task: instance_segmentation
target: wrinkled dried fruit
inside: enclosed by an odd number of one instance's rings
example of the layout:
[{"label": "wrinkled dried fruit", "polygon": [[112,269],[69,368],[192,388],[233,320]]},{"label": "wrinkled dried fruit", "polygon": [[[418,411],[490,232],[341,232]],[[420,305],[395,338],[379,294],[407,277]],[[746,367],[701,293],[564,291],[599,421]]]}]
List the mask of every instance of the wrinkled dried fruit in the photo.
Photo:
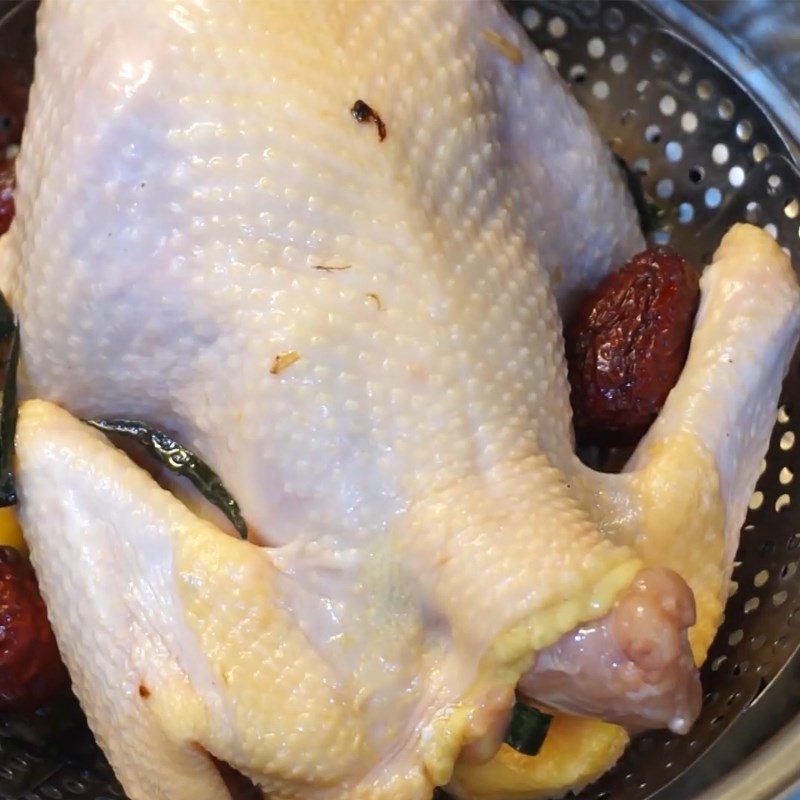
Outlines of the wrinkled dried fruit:
[{"label": "wrinkled dried fruit", "polygon": [[14,153],[21,140],[27,109],[29,88],[26,82],[13,79],[11,75],[0,72],[0,235],[6,232],[15,213],[13,191],[15,186]]},{"label": "wrinkled dried fruit", "polygon": [[0,711],[31,711],[47,703],[67,683],[67,674],[59,654],[55,639],[47,618],[46,608],[39,591],[34,572],[26,559],[12,547],[0,547]]},{"label": "wrinkled dried fruit", "polygon": [[0,161],[0,235],[4,234],[8,229],[14,216],[15,210],[13,193],[15,186],[15,176],[13,162],[7,161]]},{"label": "wrinkled dried fruit", "polygon": [[687,356],[693,323],[699,300],[698,275],[690,264],[671,248],[658,247],[638,253],[619,270],[607,276],[581,304],[565,329],[566,349],[576,432],[580,441],[613,444],[628,444],[642,435],[654,420],[679,377]]}]

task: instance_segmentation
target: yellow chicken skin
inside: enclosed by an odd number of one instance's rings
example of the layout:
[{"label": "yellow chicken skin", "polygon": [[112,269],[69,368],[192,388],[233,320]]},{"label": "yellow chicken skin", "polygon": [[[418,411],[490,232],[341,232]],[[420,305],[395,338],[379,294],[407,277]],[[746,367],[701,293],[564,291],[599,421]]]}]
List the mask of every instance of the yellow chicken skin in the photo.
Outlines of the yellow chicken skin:
[{"label": "yellow chicken skin", "polygon": [[[701,279],[702,300],[685,369],[654,426],[641,443],[622,475],[602,477],[603,489],[594,496],[610,539],[631,546],[646,564],[670,567],[682,576],[693,589],[697,620],[688,633],[697,666],[702,665],[721,620],[739,534],[773,423],[780,385],[797,340],[798,288],[788,257],[771,237],[753,226],[737,225],[727,234]],[[453,784],[459,796],[497,800],[507,797],[531,800],[579,789],[614,764],[628,738],[623,730],[589,720],[565,722],[557,715],[546,745],[536,757],[525,757],[504,747],[492,761],[480,766],[457,765]],[[535,673],[522,679],[535,692]],[[540,781],[539,774],[548,774],[550,795]],[[559,753],[570,752],[572,757],[565,766]],[[586,735],[573,735],[575,725]],[[606,760],[599,768],[597,758]]]},{"label": "yellow chicken skin", "polygon": [[[641,245],[635,212],[609,151],[576,103],[499,3],[421,3],[289,2],[44,0],[38,20],[36,77],[18,167],[17,216],[0,245],[0,285],[20,321],[26,401],[20,408],[17,448],[21,519],[62,654],[93,730],[131,800],[220,800],[228,795],[213,759],[231,764],[276,800],[428,800],[435,786],[477,784],[497,793],[522,790],[506,748],[484,768],[456,765],[461,754],[496,752],[516,693],[567,715],[601,718],[633,730],[662,726],[685,733],[699,710],[697,665],[717,624],[743,509],[771,426],[777,393],[798,333],[798,288],[787,259],[763,231],[739,226],[729,233],[703,283],[703,298],[687,369],[626,474],[606,477],[581,466],[574,453],[560,315],[582,290]],[[241,542],[200,502],[189,507],[81,418],[143,419],[199,453],[238,501],[251,535]],[[531,792],[556,794],[595,777],[622,748],[622,728],[560,717],[542,755],[531,760]],[[675,510],[688,491],[708,512],[676,525]],[[691,571],[692,539],[702,539],[707,568]]]}]

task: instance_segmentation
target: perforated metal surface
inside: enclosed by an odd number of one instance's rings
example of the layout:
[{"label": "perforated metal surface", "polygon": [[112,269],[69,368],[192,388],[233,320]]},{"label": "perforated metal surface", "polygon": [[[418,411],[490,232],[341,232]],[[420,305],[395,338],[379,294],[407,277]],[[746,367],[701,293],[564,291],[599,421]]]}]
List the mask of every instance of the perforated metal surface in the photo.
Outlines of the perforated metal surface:
[{"label": "perforated metal surface", "polygon": [[[734,222],[746,220],[764,226],[800,262],[800,176],[792,163],[789,148],[756,103],[728,76],[645,9],[632,3],[587,1],[570,3],[542,2],[509,4],[550,63],[560,72],[612,146],[640,176],[646,195],[666,211],[660,228],[650,236],[654,243],[670,243],[699,264],[707,263],[726,229]],[[793,412],[800,413],[800,376],[796,357],[785,385],[781,408],[766,461],[742,535],[733,593],[726,608],[726,617],[703,671],[705,699],[702,715],[687,738],[656,731],[636,738],[618,767],[580,795],[587,800],[648,798],[697,761],[740,715],[769,685],[800,645],[800,529],[795,488],[797,461]]]},{"label": "perforated metal surface", "polygon": [[[790,149],[757,104],[729,77],[640,4],[586,0],[564,3],[542,1],[508,3],[550,63],[560,72],[615,150],[640,174],[645,192],[666,211],[660,228],[651,235],[654,242],[668,242],[699,263],[706,262],[730,223],[744,219],[766,227],[792,254],[795,265],[800,263],[800,176],[791,161]],[[703,672],[705,699],[702,715],[689,737],[680,738],[659,732],[636,738],[620,765],[581,795],[582,800],[642,800],[650,796],[685,798],[723,772],[737,753],[728,746],[728,759],[719,758],[719,739],[743,716],[756,713],[767,697],[783,690],[775,680],[782,668],[794,668],[800,635],[800,500],[795,493],[800,445],[800,366],[796,358],[786,383],[771,446],[743,533],[734,577],[737,584],[726,609],[726,618]],[[69,703],[44,716],[21,738],[19,720],[0,719],[0,798],[110,800],[124,795],[88,734],[78,712]],[[14,20],[13,38],[22,42],[18,52],[25,54],[32,32],[30,12]],[[795,708],[772,714],[770,705],[760,738],[766,738]],[[687,769],[701,779],[664,788]],[[0,54],[8,51],[9,37],[0,35]],[[753,736],[741,742],[758,743]]]}]

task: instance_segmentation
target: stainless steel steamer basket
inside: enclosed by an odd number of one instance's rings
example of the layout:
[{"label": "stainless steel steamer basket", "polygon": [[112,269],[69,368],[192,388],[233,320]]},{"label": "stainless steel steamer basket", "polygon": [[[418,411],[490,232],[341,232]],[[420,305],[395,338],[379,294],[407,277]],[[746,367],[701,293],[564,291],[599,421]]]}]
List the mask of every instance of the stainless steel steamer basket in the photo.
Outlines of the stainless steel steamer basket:
[{"label": "stainless steel steamer basket", "polygon": [[[727,0],[683,4],[675,0],[628,2],[621,0],[513,0],[507,4],[555,69],[561,73],[605,137],[641,178],[645,193],[666,212],[651,237],[654,243],[670,243],[700,264],[707,262],[728,225],[743,219],[766,227],[800,264],[800,174],[796,166],[800,150],[800,110],[784,87],[800,89],[800,71],[794,76],[793,32],[800,32],[800,5],[762,0]],[[637,737],[616,769],[580,794],[581,800],[758,800],[800,798],[800,497],[796,492],[796,424],[800,417],[800,360],[795,356],[785,386],[770,448],[743,532],[726,618],[703,670],[704,707],[693,732],[681,739],[660,731]],[[87,731],[73,703],[68,702],[29,719],[0,717],[0,798],[107,800],[124,796]],[[0,61],[31,59],[34,4],[0,1]],[[730,37],[738,32],[750,41],[746,51]]]},{"label": "stainless steel steamer basket", "polygon": [[[790,132],[799,135],[797,108],[777,83],[731,40],[690,7],[665,0],[646,5],[621,2],[542,2],[510,5],[548,60],[558,69],[613,147],[640,174],[646,194],[666,211],[660,226],[651,236],[654,242],[671,244],[699,262],[707,262],[729,224],[743,219],[763,226],[791,251],[796,266],[800,264],[800,176],[795,166],[797,143]],[[705,799],[790,797],[793,786],[800,797],[800,723],[791,721],[800,708],[800,659],[796,654],[800,640],[800,497],[793,495],[796,465],[794,423],[800,411],[800,363],[795,356],[785,387],[769,453],[742,535],[726,617],[703,671],[704,711],[691,733],[682,739],[659,731],[637,738],[618,767],[581,795],[585,800],[694,797],[705,789]],[[756,43],[766,52],[769,31],[786,31],[798,9],[789,2],[750,20],[744,31],[762,35]],[[702,10],[745,23],[755,3],[696,4]],[[787,18],[776,24],[782,6]]]}]

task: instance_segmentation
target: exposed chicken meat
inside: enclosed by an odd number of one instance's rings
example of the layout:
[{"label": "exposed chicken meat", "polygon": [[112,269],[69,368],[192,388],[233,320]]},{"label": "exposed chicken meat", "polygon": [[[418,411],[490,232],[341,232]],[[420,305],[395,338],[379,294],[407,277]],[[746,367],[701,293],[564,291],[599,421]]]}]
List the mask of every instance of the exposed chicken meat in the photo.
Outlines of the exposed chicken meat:
[{"label": "exposed chicken meat", "polygon": [[[516,689],[522,697],[550,708],[612,720],[633,731],[669,726],[679,733],[686,733],[700,708],[701,693],[686,633],[696,620],[693,594],[681,577],[668,569],[647,569],[640,573],[606,617],[585,624],[538,654],[535,665],[522,676]],[[500,749],[509,723],[514,697],[506,692],[489,696],[473,712],[472,742],[462,750],[459,760],[463,763],[484,763]]]},{"label": "exposed chicken meat", "polygon": [[650,569],[642,572],[619,600],[608,618],[584,625],[539,655],[534,667],[522,677],[519,687],[522,693],[552,707],[575,713],[613,720],[633,731],[668,726],[678,733],[686,733],[699,712],[701,695],[687,636],[688,629],[695,623],[694,598],[684,580],[671,571]]},{"label": "exposed chicken meat", "polygon": [[[737,225],[727,234],[701,280],[701,301],[687,363],[661,414],[621,475],[599,475],[576,463],[569,475],[592,509],[599,526],[611,540],[632,546],[648,566],[673,569],[689,583],[695,598],[696,623],[688,632],[696,664],[702,663],[720,621],[739,534],[774,419],[780,385],[797,342],[800,312],[797,280],[784,253],[768,235],[752,226]],[[639,592],[622,594],[615,610],[603,620],[583,626],[537,657],[537,665],[522,678],[522,688],[537,700],[584,713],[605,708],[603,715],[638,729],[659,719],[680,730],[690,721],[680,709],[696,707],[696,689],[677,665],[685,662],[682,648],[675,650],[674,626],[661,628],[658,639],[649,639],[652,619],[636,627],[645,657],[653,646],[660,657],[671,654],[660,677],[638,670],[607,668],[622,651],[629,631],[620,631],[614,618]],[[504,751],[486,766],[457,765],[452,786],[458,797],[483,797],[487,787],[493,787],[487,796],[529,788],[534,797],[558,784],[560,790],[582,785],[596,773],[596,751],[585,745],[586,770],[577,777],[563,766],[563,783],[540,765],[529,769],[530,781]],[[574,742],[585,736],[605,747],[609,763],[620,754],[606,730],[587,721],[551,747],[547,757],[556,765],[565,752],[580,761]],[[676,597],[664,610],[678,619],[689,617],[683,593],[670,577],[661,598]],[[609,682],[624,692],[610,700]]]},{"label": "exposed chicken meat", "polygon": [[[703,301],[686,371],[626,475],[602,477],[582,467],[574,456],[559,309],[640,244],[633,213],[610,156],[578,107],[499,4],[316,2],[186,2],[150,0],[135,4],[47,0],[39,18],[37,72],[18,168],[17,218],[0,244],[1,282],[21,321],[26,386],[32,400],[21,411],[18,445],[23,520],[61,649],[93,728],[132,800],[217,800],[227,793],[208,755],[231,764],[280,800],[427,800],[434,785],[447,783],[460,752],[476,761],[490,757],[520,677],[537,700],[638,725],[658,723],[685,730],[696,708],[697,677],[688,648],[700,663],[719,620],[741,516],[764,448],[782,376],[798,335],[797,285],[786,257],[765,233],[743,226],[729,234],[703,283]],[[139,417],[171,431],[215,468],[242,507],[255,541],[238,542],[191,511],[75,416]],[[385,138],[350,113],[359,98],[381,117]],[[698,622],[685,637],[691,604],[684,580],[694,592]],[[575,653],[576,673],[567,676],[563,656]]]}]

